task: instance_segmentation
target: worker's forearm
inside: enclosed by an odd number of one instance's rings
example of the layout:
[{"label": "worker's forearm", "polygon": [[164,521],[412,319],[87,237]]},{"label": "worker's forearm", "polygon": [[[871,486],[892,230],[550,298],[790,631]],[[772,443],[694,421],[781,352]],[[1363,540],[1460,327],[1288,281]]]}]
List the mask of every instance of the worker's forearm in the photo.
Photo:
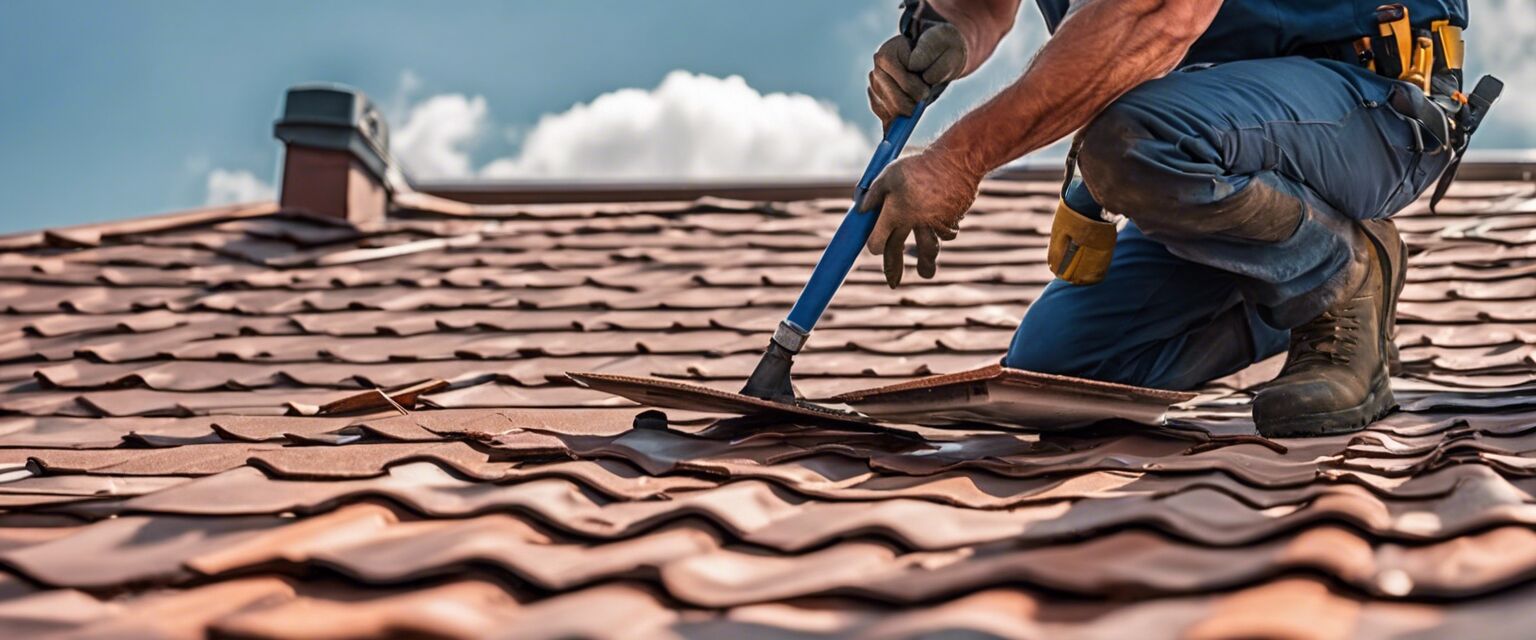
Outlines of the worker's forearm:
[{"label": "worker's forearm", "polygon": [[998,44],[1011,29],[1018,12],[1020,0],[932,0],[933,8],[959,30],[966,43],[966,63],[961,76],[970,75],[991,56]]},{"label": "worker's forearm", "polygon": [[1190,46],[1205,31],[1221,4],[1221,0],[1088,0],[1077,5],[1019,79],[996,96],[964,116],[935,141],[932,149],[973,176],[980,176],[1016,158],[1047,145],[1086,125],[1096,114],[1122,94],[1141,83],[1169,72],[1186,54]]}]

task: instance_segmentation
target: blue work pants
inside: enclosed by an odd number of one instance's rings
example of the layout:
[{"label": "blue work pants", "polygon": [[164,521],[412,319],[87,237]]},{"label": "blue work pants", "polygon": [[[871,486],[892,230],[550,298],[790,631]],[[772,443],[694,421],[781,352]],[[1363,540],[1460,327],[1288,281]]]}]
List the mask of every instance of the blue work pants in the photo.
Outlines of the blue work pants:
[{"label": "blue work pants", "polygon": [[1418,91],[1408,85],[1344,63],[1289,57],[1185,68],[1141,85],[1111,104],[1083,131],[1078,165],[1081,177],[1065,194],[1068,204],[1085,213],[1105,209],[1130,219],[1121,232],[1106,280],[1082,287],[1055,280],[1026,312],[1003,363],[1009,367],[1169,389],[1192,388],[1286,349],[1289,329],[1310,320],[1348,294],[1351,261],[1364,261],[1368,253],[1353,221],[1388,217],[1410,204],[1445,170],[1452,154],[1419,123],[1390,105],[1392,91]]}]

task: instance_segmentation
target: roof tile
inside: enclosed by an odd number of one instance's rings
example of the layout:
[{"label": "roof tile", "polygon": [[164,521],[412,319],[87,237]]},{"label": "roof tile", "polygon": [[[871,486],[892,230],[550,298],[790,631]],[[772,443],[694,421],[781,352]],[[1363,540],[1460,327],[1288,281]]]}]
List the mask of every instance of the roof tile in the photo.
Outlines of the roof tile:
[{"label": "roof tile", "polygon": [[[1413,249],[1398,336],[1406,372],[1393,383],[1403,410],[1356,435],[1275,442],[1257,437],[1241,403],[1279,360],[1214,383],[1163,427],[1108,426],[1044,435],[974,425],[952,428],[758,420],[670,410],[662,417],[567,381],[565,371],[661,376],[738,389],[841,217],[847,198],[773,204],[723,200],[471,206],[406,192],[386,227],[369,233],[260,205],[14,236],[0,244],[0,633],[258,637],[663,635],[912,636],[967,631],[1010,637],[1192,636],[1523,635],[1536,565],[1534,307],[1536,188],[1527,183],[1460,182],[1433,218],[1420,202],[1397,218]],[[989,180],[936,278],[889,291],[876,264],[855,268],[796,368],[801,393],[818,398],[996,363],[1020,316],[1050,278],[1043,262],[1055,185]]]}]

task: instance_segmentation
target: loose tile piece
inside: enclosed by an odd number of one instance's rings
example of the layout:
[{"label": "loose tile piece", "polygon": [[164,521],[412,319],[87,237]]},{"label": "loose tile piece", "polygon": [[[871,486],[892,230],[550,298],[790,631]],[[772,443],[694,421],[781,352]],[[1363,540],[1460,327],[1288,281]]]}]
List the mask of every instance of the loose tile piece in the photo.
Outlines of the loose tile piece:
[{"label": "loose tile piece", "polygon": [[935,425],[993,424],[1036,429],[1063,429],[1117,418],[1160,425],[1169,406],[1195,398],[1197,394],[1136,387],[1012,369],[995,364],[976,370],[933,376],[894,385],[844,393],[834,398],[867,415],[887,420]]}]

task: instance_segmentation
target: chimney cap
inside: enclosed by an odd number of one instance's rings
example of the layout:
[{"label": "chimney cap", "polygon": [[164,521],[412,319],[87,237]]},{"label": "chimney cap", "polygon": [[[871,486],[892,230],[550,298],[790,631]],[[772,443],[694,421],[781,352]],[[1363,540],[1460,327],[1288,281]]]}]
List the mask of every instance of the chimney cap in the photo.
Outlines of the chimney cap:
[{"label": "chimney cap", "polygon": [[381,181],[385,180],[390,162],[388,154],[388,127],[382,115],[369,98],[358,89],[334,83],[309,83],[288,88],[283,113],[274,126],[275,137],[290,145],[348,152],[356,158]]}]

